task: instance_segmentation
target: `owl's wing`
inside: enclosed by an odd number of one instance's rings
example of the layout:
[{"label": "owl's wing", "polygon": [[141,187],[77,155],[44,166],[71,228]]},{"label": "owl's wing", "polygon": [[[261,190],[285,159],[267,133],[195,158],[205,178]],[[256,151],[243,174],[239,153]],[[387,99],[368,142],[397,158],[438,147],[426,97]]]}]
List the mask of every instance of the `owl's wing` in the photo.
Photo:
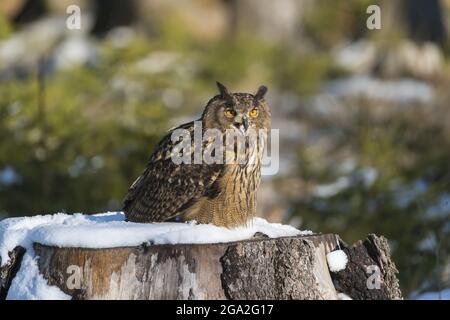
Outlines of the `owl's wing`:
[{"label": "owl's wing", "polygon": [[[155,149],[149,161],[146,169],[131,186],[124,200],[124,211],[126,216],[129,221],[141,222],[164,221],[172,218],[178,214],[192,202],[214,189],[213,184],[222,173],[223,169],[223,165],[215,164],[175,164],[170,156],[173,145],[171,138],[171,131],[162,140]],[[189,123],[178,127],[190,130],[193,134],[193,124]],[[191,148],[192,152],[195,148]]]}]

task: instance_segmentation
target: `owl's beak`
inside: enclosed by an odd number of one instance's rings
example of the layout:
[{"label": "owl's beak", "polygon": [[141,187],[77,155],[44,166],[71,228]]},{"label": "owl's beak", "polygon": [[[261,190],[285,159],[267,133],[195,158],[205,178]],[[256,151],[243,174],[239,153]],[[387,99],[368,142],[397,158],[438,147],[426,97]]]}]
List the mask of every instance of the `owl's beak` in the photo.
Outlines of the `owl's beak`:
[{"label": "owl's beak", "polygon": [[249,127],[249,123],[248,118],[244,116],[243,119],[243,126],[245,130],[246,132]]},{"label": "owl's beak", "polygon": [[241,134],[245,135],[247,130],[249,127],[249,122],[247,117],[244,116],[238,119],[237,118],[238,122],[237,120],[234,125],[241,133]]}]

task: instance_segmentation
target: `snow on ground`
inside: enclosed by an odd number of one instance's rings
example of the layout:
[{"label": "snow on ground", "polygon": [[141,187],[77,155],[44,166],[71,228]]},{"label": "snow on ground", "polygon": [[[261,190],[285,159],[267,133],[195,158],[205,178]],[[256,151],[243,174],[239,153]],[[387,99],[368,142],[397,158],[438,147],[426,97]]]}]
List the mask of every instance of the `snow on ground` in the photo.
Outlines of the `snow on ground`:
[{"label": "snow on ground", "polygon": [[344,251],[340,250],[336,250],[329,253],[326,256],[330,272],[337,272],[345,269],[347,264],[348,260],[347,256]]},{"label": "snow on ground", "polygon": [[325,90],[329,93],[339,98],[344,97],[365,97],[376,100],[401,103],[408,103],[417,102],[427,104],[433,101],[434,95],[433,88],[426,82],[417,80],[413,80],[406,78],[395,80],[383,80],[372,77],[361,75],[351,76],[353,77],[332,80],[327,83]]},{"label": "snow on ground", "polygon": [[44,278],[39,273],[38,267],[32,244],[36,242],[41,244],[62,247],[103,248],[135,246],[145,243],[151,244],[202,243],[220,243],[237,241],[250,238],[257,232],[265,234],[271,238],[312,234],[312,231],[300,231],[289,225],[270,223],[261,218],[254,218],[245,226],[232,229],[206,224],[166,222],[146,224],[125,222],[124,213],[118,212],[91,215],[76,214],[70,215],[61,213],[50,215],[4,219],[0,223],[0,250],[1,266],[5,265],[9,259],[8,252],[20,245],[27,249],[20,268],[10,287],[7,299],[71,299],[57,288],[49,286]]},{"label": "snow on ground", "polygon": [[429,292],[423,293],[413,298],[413,299],[418,300],[450,300],[450,288],[440,291],[436,292]]}]

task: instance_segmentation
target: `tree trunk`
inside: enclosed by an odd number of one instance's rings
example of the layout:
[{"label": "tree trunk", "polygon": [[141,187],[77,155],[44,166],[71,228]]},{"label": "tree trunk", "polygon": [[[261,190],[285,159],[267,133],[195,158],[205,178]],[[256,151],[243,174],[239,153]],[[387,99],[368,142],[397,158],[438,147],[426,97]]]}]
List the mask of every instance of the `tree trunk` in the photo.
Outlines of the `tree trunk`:
[{"label": "tree trunk", "polygon": [[401,32],[405,33],[407,37],[417,42],[425,43],[426,42],[432,42],[443,46],[448,39],[445,15],[445,11],[448,7],[447,1],[433,0],[403,0],[397,1],[383,0],[381,4],[382,19],[383,29],[392,33],[393,28],[397,32]]},{"label": "tree trunk", "polygon": [[[62,248],[52,247],[39,244],[34,245],[40,271],[49,284],[56,286],[75,299],[338,299],[338,290],[356,299],[386,299],[401,298],[394,263],[390,260],[389,251],[385,239],[371,235],[365,252],[359,243],[349,248],[334,234],[288,237],[272,239],[257,234],[253,239],[231,243],[158,245],[104,249]],[[331,275],[328,268],[326,255],[342,246],[350,260],[346,269],[335,274]],[[382,280],[379,284],[381,289],[373,289],[377,292],[371,295],[364,287],[370,275],[353,270],[374,263],[380,266]]]}]

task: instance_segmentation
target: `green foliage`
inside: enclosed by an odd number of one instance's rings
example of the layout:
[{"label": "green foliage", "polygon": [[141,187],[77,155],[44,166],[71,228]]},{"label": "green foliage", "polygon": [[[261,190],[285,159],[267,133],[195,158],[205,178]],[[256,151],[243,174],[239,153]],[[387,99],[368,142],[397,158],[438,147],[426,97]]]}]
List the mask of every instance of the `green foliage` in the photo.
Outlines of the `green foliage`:
[{"label": "green foliage", "polygon": [[0,12],[0,40],[6,39],[11,33],[12,32],[12,28],[10,24],[2,12]]},{"label": "green foliage", "polygon": [[[85,211],[90,212],[120,208],[120,202],[127,188],[143,167],[152,147],[160,137],[167,122],[168,110],[161,107],[159,100],[143,90],[143,94],[130,96],[126,91],[129,84],[136,80],[140,75],[130,74],[122,89],[114,88],[114,79],[125,76],[121,65],[114,64],[116,57],[95,68],[77,68],[54,74],[46,79],[45,88],[45,102],[40,109],[38,102],[38,85],[35,77],[30,77],[25,80],[15,80],[3,84],[0,89],[2,117],[0,123],[2,143],[0,145],[0,168],[12,167],[20,177],[20,181],[9,185],[2,185],[0,191],[0,201],[2,209],[8,213],[24,215],[65,210],[69,212]],[[128,63],[124,58],[121,63]]]},{"label": "green foliage", "polygon": [[[435,118],[434,113],[442,115],[449,114],[445,106],[435,110],[411,109],[409,113],[393,114],[379,120],[369,111],[372,104],[366,101],[360,104],[362,112],[349,121],[348,128],[330,137],[334,148],[324,151],[319,156],[308,149],[300,149],[299,154],[299,174],[309,183],[316,185],[328,185],[343,179],[348,179],[349,184],[338,191],[325,196],[314,192],[293,203],[293,215],[300,215],[305,223],[304,227],[323,232],[339,233],[349,243],[365,237],[369,233],[383,234],[390,240],[393,257],[398,267],[401,286],[406,294],[424,285],[423,279],[429,279],[426,284],[429,290],[436,290],[437,271],[436,266],[439,261],[443,262],[450,254],[449,205],[449,185],[450,141],[446,132],[446,123]],[[373,182],[367,181],[363,173],[369,169],[378,174]],[[349,158],[354,159],[354,167],[343,172],[342,165]],[[337,126],[331,122],[324,125],[329,129]],[[332,164],[323,159],[334,159]]]},{"label": "green foliage", "polygon": [[273,69],[273,81],[279,84],[281,88],[298,94],[302,96],[308,96],[313,94],[319,90],[323,80],[333,78],[342,72],[333,63],[330,57],[326,54],[317,54],[293,53],[291,48],[280,48],[273,52],[271,57],[270,64]]},{"label": "green foliage", "polygon": [[366,23],[368,16],[366,10],[369,5],[379,4],[379,1],[365,0],[335,0],[331,5],[329,1],[323,0],[316,0],[310,11],[305,16],[305,32],[315,43],[322,47],[329,48],[346,40],[363,36],[367,30]]},{"label": "green foliage", "polygon": [[[74,212],[93,212],[120,209],[122,199],[128,187],[143,169],[154,145],[167,129],[200,112],[209,98],[216,93],[214,81],[219,80],[236,87],[255,89],[261,84],[277,84],[280,88],[310,94],[328,74],[331,64],[326,56],[300,55],[292,48],[281,48],[244,34],[204,44],[187,35],[180,26],[169,19],[161,23],[158,38],[148,38],[138,33],[126,46],[116,47],[109,39],[98,40],[99,61],[95,66],[70,68],[46,75],[45,90],[40,92],[36,75],[31,74],[25,78],[13,78],[0,85],[0,170],[11,167],[20,179],[12,183],[0,184],[0,208],[4,215],[28,215],[61,211]],[[176,96],[179,105],[167,105],[166,92]],[[39,94],[43,94],[44,102],[39,106]],[[286,58],[287,64],[280,64]]]}]

